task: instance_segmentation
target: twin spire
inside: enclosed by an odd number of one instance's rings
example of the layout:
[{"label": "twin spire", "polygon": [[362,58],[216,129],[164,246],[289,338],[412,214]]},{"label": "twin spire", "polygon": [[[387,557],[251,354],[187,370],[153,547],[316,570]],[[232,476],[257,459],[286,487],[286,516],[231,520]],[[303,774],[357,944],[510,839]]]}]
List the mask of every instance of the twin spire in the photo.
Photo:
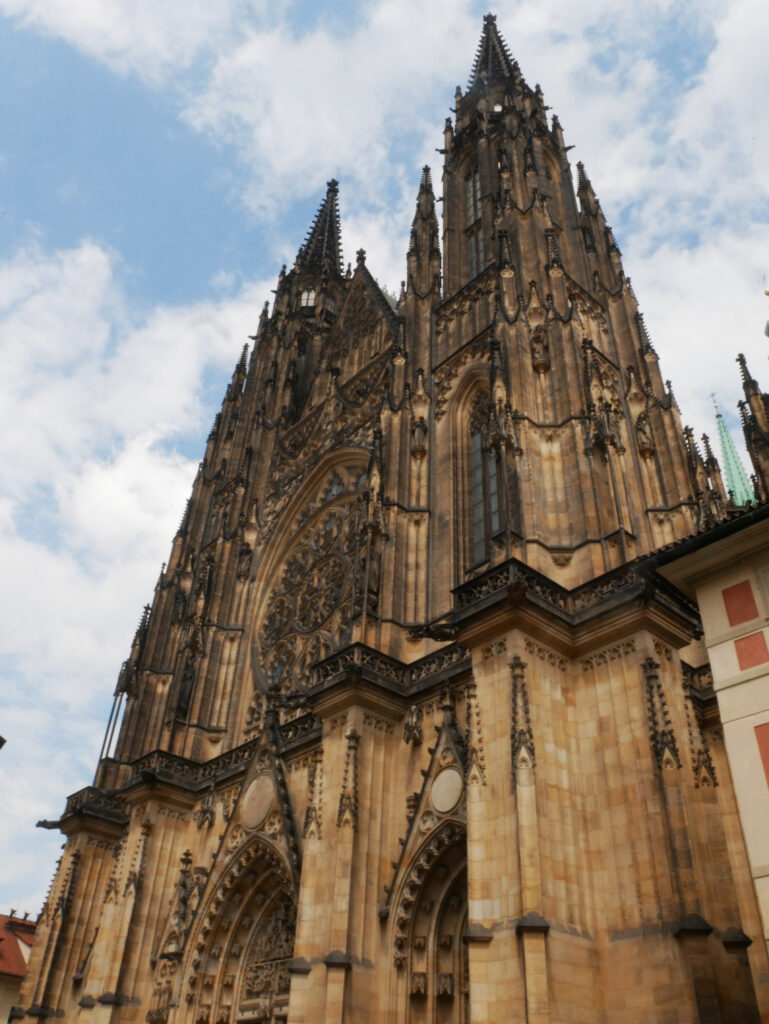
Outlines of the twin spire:
[{"label": "twin spire", "polygon": [[[340,275],[343,271],[341,243],[341,228],[338,203],[338,182],[332,178],[327,184],[327,192],[303,244],[298,251],[295,265],[297,269],[321,272],[325,268]],[[491,79],[512,77],[517,66],[497,29],[495,16],[490,13],[484,16],[484,26],[471,75],[469,89],[483,77]],[[432,195],[432,185],[429,174],[429,169],[425,168],[420,186],[420,196],[429,191]]]},{"label": "twin spire", "polygon": [[338,182],[332,178],[327,184],[326,196],[318,211],[306,238],[297,255],[296,268],[304,270],[321,271],[325,268],[340,275],[343,271],[341,243],[341,229],[338,202]]}]

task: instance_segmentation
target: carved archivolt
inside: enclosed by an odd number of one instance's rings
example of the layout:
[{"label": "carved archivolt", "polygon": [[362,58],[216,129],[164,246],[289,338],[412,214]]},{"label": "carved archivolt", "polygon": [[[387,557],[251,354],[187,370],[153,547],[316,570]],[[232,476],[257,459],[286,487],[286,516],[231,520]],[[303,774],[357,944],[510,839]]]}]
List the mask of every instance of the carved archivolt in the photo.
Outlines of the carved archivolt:
[{"label": "carved archivolt", "polygon": [[405,989],[398,1019],[425,1023],[437,1020],[459,1024],[468,1020],[468,980],[467,947],[463,939],[467,926],[467,870],[465,829],[460,823],[450,822],[437,830],[422,847],[408,870],[395,915],[395,960]]},{"label": "carved archivolt", "polygon": [[423,900],[423,891],[433,870],[446,855],[449,850],[457,847],[466,862],[466,831],[464,825],[456,821],[448,821],[438,828],[419,849],[407,869],[397,902],[394,918],[394,942],[395,952],[394,961],[397,968],[408,965],[411,939]]},{"label": "carved archivolt", "polygon": [[183,989],[179,994],[179,1021],[188,1024],[213,1024],[238,1020],[274,1022],[284,1021],[288,1003],[289,987],[288,963],[293,954],[296,919],[296,899],[288,867],[278,848],[267,839],[260,837],[243,847],[230,859],[197,917],[184,953]]}]

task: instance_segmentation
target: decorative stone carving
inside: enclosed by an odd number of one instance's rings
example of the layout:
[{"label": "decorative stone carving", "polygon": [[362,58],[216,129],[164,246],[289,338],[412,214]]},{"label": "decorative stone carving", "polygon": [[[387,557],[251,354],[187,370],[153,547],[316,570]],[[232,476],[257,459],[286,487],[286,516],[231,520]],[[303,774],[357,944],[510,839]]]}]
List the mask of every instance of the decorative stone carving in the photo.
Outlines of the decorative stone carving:
[{"label": "decorative stone carving", "polygon": [[436,995],[439,998],[453,998],[454,994],[454,977],[453,973],[442,973],[438,975]]},{"label": "decorative stone carving", "polygon": [[240,809],[241,822],[247,828],[258,828],[263,824],[275,802],[276,794],[275,782],[270,773],[265,772],[258,775],[252,780],[243,796]]},{"label": "decorative stone carving", "polygon": [[287,893],[279,892],[267,907],[254,930],[252,938],[244,958],[244,966],[238,1002],[238,1020],[276,1022],[285,1020],[290,982],[288,963],[293,953],[296,915],[294,903]]},{"label": "decorative stone carving", "polygon": [[353,830],[357,830],[358,814],[358,744],[360,737],[353,727],[347,735],[347,745],[345,759],[344,771],[337,818],[337,828],[350,826]]},{"label": "decorative stone carving", "polygon": [[462,794],[464,785],[461,773],[455,767],[448,767],[441,770],[433,781],[431,792],[431,799],[436,810],[441,814],[449,813],[457,804]]},{"label": "decorative stone carving", "polygon": [[544,326],[539,326],[533,331],[531,339],[531,354],[532,366],[536,373],[541,374],[547,372],[550,368],[550,348],[546,330]]},{"label": "decorative stone carving", "polygon": [[427,974],[424,972],[413,972],[411,976],[410,993],[411,997],[425,997],[427,993]]},{"label": "decorative stone carving", "polygon": [[422,743],[423,738],[422,717],[421,709],[416,705],[411,705],[408,710],[404,723],[403,736],[405,743],[416,746]]},{"label": "decorative stone carving", "polygon": [[480,710],[476,696],[476,688],[474,683],[470,683],[465,689],[466,711],[466,735],[465,739],[466,755],[466,778],[469,786],[486,785],[486,773],[484,748],[481,727]]},{"label": "decorative stone carving", "polygon": [[307,786],[308,794],[303,831],[303,838],[321,838],[322,788],[322,768],[321,753],[319,752],[310,761],[307,767]]},{"label": "decorative stone carving", "polygon": [[526,665],[517,654],[510,665],[511,679],[512,720],[511,727],[511,758],[513,778],[515,780],[517,771],[522,768],[534,768],[536,764],[536,757],[530,716],[528,690],[525,674]]},{"label": "decorative stone carving", "polygon": [[[686,666],[684,673],[686,699],[685,703],[688,737],[695,788],[705,788],[718,786],[718,782],[708,743],[701,727],[695,710],[693,706],[693,694],[696,689],[694,679],[699,670],[690,669]],[[705,666],[706,672],[709,672],[709,666]]]},{"label": "decorative stone carving", "polygon": [[267,611],[259,629],[260,655],[271,687],[284,693],[293,693],[308,683],[309,667],[349,641],[351,618],[362,608],[366,561],[366,531],[365,508],[357,495],[347,495],[336,501],[317,516],[292,549],[287,557],[278,581],[266,603]]},{"label": "decorative stone carving", "polygon": [[664,770],[681,767],[680,757],[672,726],[672,721],[660,679],[659,664],[650,657],[645,659],[642,666],[646,688],[647,708],[652,752],[659,769]]}]

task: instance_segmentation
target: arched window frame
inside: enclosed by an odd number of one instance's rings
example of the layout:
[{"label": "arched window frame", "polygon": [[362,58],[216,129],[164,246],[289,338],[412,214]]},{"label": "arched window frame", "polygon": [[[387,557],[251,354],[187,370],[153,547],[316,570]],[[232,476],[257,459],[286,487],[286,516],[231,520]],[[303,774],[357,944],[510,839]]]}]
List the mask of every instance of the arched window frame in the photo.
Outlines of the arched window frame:
[{"label": "arched window frame", "polygon": [[484,241],[482,220],[481,197],[481,183],[478,165],[472,165],[464,177],[463,186],[465,238],[468,274],[468,280],[472,280],[484,269],[485,263]]},{"label": "arched window frame", "polygon": [[474,567],[489,559],[491,540],[503,530],[502,471],[499,446],[491,441],[489,434],[489,399],[485,393],[476,398],[470,419],[469,456],[470,479],[469,488],[470,564]]},{"label": "arched window frame", "polygon": [[303,289],[300,298],[300,308],[314,308],[316,304],[316,290],[313,288]]}]

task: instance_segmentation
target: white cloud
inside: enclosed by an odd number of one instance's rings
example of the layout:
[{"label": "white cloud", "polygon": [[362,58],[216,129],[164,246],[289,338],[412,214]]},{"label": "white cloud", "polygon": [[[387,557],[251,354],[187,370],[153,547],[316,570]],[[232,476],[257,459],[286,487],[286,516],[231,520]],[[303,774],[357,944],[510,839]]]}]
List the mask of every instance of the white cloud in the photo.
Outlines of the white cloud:
[{"label": "white cloud", "polygon": [[121,73],[134,73],[155,85],[172,73],[184,71],[198,58],[228,44],[242,19],[249,19],[262,13],[268,4],[256,0],[218,0],[217,4],[204,0],[131,0],[130,4],[123,0],[0,0],[0,11],[21,24],[60,38]]},{"label": "white cloud", "polygon": [[197,435],[199,448],[212,411],[202,411],[201,388],[206,373],[228,374],[240,353],[240,342],[255,323],[268,287],[249,283],[230,299],[128,313],[118,257],[88,240],[71,250],[50,253],[32,244],[0,267],[0,357],[5,368],[0,427],[8,443],[0,472],[0,562],[13,586],[0,587],[0,661],[3,667],[4,710],[0,730],[8,741],[0,761],[0,787],[13,794],[0,843],[0,858],[6,866],[3,881],[16,900],[39,905],[41,880],[24,877],[24,851],[40,849],[32,828],[35,818],[60,811],[62,795],[90,781],[117,673],[184,508],[197,464],[174,450],[178,439]]}]

